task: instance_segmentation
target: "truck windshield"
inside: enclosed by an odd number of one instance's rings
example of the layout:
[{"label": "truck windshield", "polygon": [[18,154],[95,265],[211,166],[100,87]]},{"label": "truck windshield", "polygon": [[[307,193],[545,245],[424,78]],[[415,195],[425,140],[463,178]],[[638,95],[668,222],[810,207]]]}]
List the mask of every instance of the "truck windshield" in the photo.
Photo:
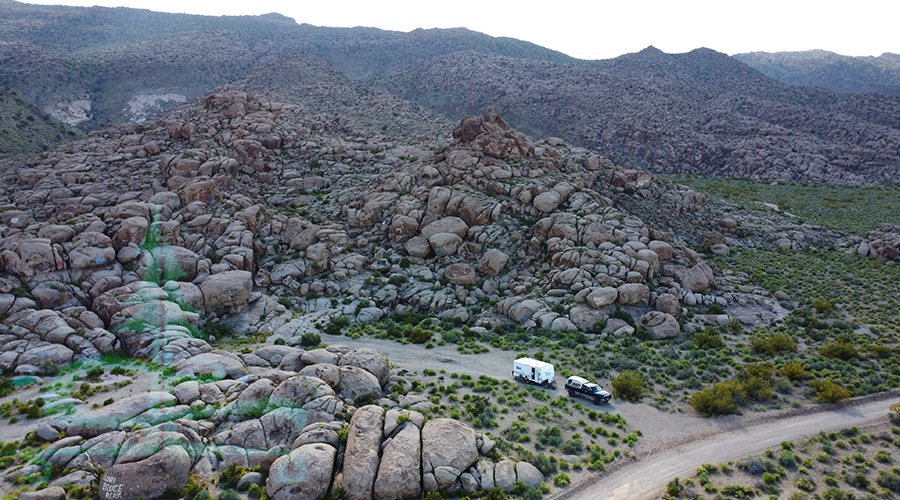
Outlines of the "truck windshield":
[{"label": "truck windshield", "polygon": [[591,388],[592,392],[597,393],[599,393],[601,390],[599,386],[594,386],[592,387]]}]

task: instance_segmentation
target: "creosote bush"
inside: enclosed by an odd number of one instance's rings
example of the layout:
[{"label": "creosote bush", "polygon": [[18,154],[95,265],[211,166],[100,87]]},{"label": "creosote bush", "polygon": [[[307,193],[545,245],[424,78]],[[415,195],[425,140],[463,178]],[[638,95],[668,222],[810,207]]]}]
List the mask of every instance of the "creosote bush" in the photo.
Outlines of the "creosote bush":
[{"label": "creosote bush", "polygon": [[631,371],[624,371],[619,373],[618,377],[611,382],[614,397],[624,399],[633,402],[639,402],[645,396],[648,391],[643,378],[637,372]]}]

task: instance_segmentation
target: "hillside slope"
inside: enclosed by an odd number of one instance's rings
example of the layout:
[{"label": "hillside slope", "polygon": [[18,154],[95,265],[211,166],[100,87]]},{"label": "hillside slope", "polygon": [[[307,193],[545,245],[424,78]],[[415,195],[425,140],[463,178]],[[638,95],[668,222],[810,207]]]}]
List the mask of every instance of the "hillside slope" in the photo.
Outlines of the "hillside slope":
[{"label": "hillside slope", "polygon": [[885,53],[877,57],[860,57],[846,56],[822,50],[813,50],[800,52],[756,52],[737,54],[731,56],[771,77],[790,85],[818,87],[838,92],[853,93],[873,93],[889,95],[900,95],[900,54]]},{"label": "hillside slope", "polygon": [[261,16],[200,16],[162,13],[126,8],[39,6],[1,0],[0,11],[0,82],[16,88],[56,117],[90,130],[125,121],[141,122],[156,113],[199,96],[242,75],[257,64],[270,63],[282,57],[303,52],[315,54],[352,78],[383,75],[418,61],[461,50],[500,54],[512,57],[573,61],[569,56],[526,42],[507,38],[496,38],[464,29],[436,30],[417,30],[405,33],[368,28],[323,28],[300,23],[275,13]]},{"label": "hillside slope", "polygon": [[846,183],[899,182],[900,141],[900,98],[884,96],[838,94],[817,89],[795,88],[782,84],[723,54],[701,48],[685,54],[667,54],[650,47],[638,53],[580,65],[524,60],[464,52],[419,63],[374,84],[454,118],[473,113],[487,105],[497,105],[514,126],[535,136],[557,135],[568,141],[596,148],[621,165],[670,173],[695,173],[764,179],[788,179]]},{"label": "hillside slope", "polygon": [[58,145],[84,136],[83,132],[58,121],[37,109],[20,93],[14,89],[7,86],[0,85],[0,157],[15,154],[32,154],[50,149]]}]

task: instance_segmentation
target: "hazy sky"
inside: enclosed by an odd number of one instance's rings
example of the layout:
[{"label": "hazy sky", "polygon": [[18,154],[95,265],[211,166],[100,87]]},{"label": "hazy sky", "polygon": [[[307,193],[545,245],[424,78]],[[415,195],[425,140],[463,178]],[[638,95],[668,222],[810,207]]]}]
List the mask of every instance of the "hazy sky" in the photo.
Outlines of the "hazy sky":
[{"label": "hazy sky", "polygon": [[438,2],[394,0],[320,0],[316,1],[264,0],[251,1],[167,0],[33,0],[26,3],[80,5],[123,6],[169,12],[211,15],[254,15],[275,12],[294,18],[298,23],[335,27],[370,26],[388,30],[409,31],[418,28],[441,28],[464,27],[494,36],[506,36],[529,41],[582,59],[602,59],[640,50],[650,45],[670,53],[686,52],[698,47],[707,47],[729,54],[754,51],[790,51],[822,49],[848,55],[879,55],[884,52],[900,53],[900,39],[897,35],[897,21],[900,17],[900,2],[893,0],[857,0],[853,2],[790,0],[735,1],[731,0],[616,0],[555,0],[544,2],[518,1],[461,0]]}]

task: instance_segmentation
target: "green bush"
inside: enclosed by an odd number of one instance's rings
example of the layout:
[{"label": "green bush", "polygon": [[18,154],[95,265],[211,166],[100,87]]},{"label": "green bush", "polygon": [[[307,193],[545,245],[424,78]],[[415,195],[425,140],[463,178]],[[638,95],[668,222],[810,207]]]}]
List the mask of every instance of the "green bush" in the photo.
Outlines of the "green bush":
[{"label": "green bush", "polygon": [[893,471],[884,470],[880,470],[878,477],[876,480],[877,484],[882,487],[890,490],[895,493],[900,493],[900,475]]},{"label": "green bush", "polygon": [[706,417],[711,417],[737,413],[738,409],[735,399],[735,395],[740,395],[741,389],[737,383],[730,381],[712,383],[691,396],[690,401],[691,407],[698,413]]},{"label": "green bush", "polygon": [[835,359],[847,360],[853,358],[859,358],[860,355],[855,345],[848,341],[844,340],[836,340],[825,345],[820,349],[819,353],[823,356]]},{"label": "green bush", "polygon": [[720,335],[708,329],[707,330],[700,332],[694,334],[691,338],[692,343],[699,349],[718,349],[722,348],[726,345]]},{"label": "green bush", "polygon": [[798,345],[785,334],[780,333],[775,334],[761,335],[754,336],[751,340],[751,346],[755,351],[768,356],[773,356],[781,352],[795,352]]},{"label": "green bush", "polygon": [[533,459],[533,465],[539,469],[545,476],[554,473],[558,472],[558,466],[556,458],[551,455],[550,456],[540,453]]},{"label": "green bush", "polygon": [[557,487],[562,487],[566,486],[570,484],[570,477],[565,473],[560,473],[555,475],[553,479],[554,485],[559,486]]},{"label": "green bush", "polygon": [[13,382],[10,378],[4,376],[0,376],[0,397],[6,396],[12,393],[15,388]]},{"label": "green bush", "polygon": [[636,372],[632,371],[621,371],[616,379],[611,382],[614,397],[624,399],[633,402],[639,402],[645,396],[648,391],[643,378]]},{"label": "green bush", "polygon": [[797,361],[791,362],[785,364],[781,371],[782,375],[792,380],[802,380],[807,377],[806,368],[801,361]]},{"label": "green bush", "polygon": [[850,391],[829,380],[817,380],[810,382],[810,387],[816,391],[816,399],[821,402],[830,403],[836,403],[842,400],[850,397]]},{"label": "green bush", "polygon": [[796,487],[802,491],[811,492],[815,490],[815,486],[808,478],[802,478],[796,482]]},{"label": "green bush", "polygon": [[821,298],[817,298],[812,304],[813,309],[815,309],[818,314],[827,314],[831,312],[834,307],[834,303],[829,300]]},{"label": "green bush", "polygon": [[221,472],[218,482],[219,486],[224,489],[229,488],[234,488],[244,473],[245,468],[232,461],[225,470]]},{"label": "green bush", "polygon": [[302,346],[312,347],[317,346],[321,343],[321,336],[312,332],[308,332],[301,335],[301,342],[300,342]]},{"label": "green bush", "polygon": [[423,329],[419,327],[415,327],[410,334],[409,338],[411,343],[418,344],[423,344],[429,342],[432,338],[432,332]]}]

